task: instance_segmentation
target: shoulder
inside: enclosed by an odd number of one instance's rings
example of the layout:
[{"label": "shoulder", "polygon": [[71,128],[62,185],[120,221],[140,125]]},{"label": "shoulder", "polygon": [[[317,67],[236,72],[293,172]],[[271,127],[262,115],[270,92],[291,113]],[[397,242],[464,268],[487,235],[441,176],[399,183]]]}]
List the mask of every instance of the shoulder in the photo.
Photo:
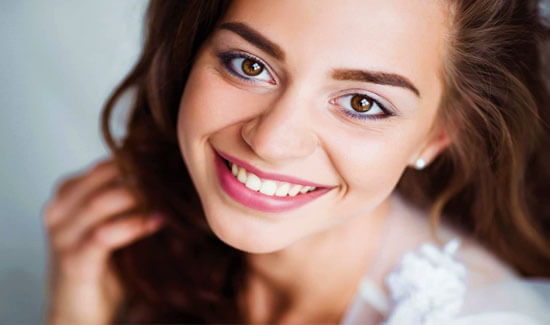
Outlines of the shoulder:
[{"label": "shoulder", "polygon": [[[508,264],[467,234],[461,232],[442,221],[437,230],[437,238],[432,237],[427,213],[409,204],[398,196],[394,196],[391,215],[386,224],[383,239],[373,265],[365,277],[370,284],[359,290],[360,296],[369,307],[365,307],[365,312],[374,309],[386,318],[386,325],[411,324],[410,319],[433,319],[435,324],[451,324],[455,325],[496,324],[536,324],[540,320],[550,319],[546,311],[550,309],[550,281],[545,281],[547,287],[539,286],[545,294],[537,294],[529,282],[524,279]],[[379,290],[374,284],[384,284]],[[506,317],[508,322],[497,321]]]},{"label": "shoulder", "polygon": [[461,248],[457,240],[451,240],[441,247],[428,243],[422,244],[417,250],[407,253],[396,268],[385,278],[389,289],[393,307],[388,319],[388,325],[409,324],[404,320],[430,320],[426,323],[459,325],[494,324],[510,325],[517,324],[537,324],[549,318],[550,304],[550,281],[542,280],[537,283],[520,277],[507,265],[477,243],[466,240]]},{"label": "shoulder", "polygon": [[[533,286],[531,282],[523,278],[505,261],[501,259],[468,234],[464,233],[442,221],[437,228],[436,238],[432,237],[427,212],[418,209],[396,196],[394,207],[395,216],[389,225],[388,242],[385,258],[391,256],[391,260],[395,263],[385,280],[391,302],[387,325],[402,324],[401,320],[412,319],[417,316],[423,319],[433,318],[436,323],[454,324],[458,325],[471,324],[540,324],[536,321],[550,319],[547,310],[550,310],[550,281],[544,281],[545,285]],[[444,318],[445,322],[437,322]],[[506,318],[507,322],[499,321]]]},{"label": "shoulder", "polygon": [[447,235],[454,235],[461,239],[461,245],[454,255],[454,259],[464,265],[467,271],[467,288],[463,303],[458,318],[451,325],[500,324],[505,325],[526,324],[542,324],[545,320],[550,319],[550,282],[546,279],[535,280],[523,278],[511,265],[501,259],[474,239],[453,229],[446,226]]},{"label": "shoulder", "polygon": [[[401,243],[402,249],[398,250],[396,255],[401,256],[408,250],[414,249],[424,243],[430,243],[437,246],[454,239],[458,238],[461,243],[459,248],[453,257],[459,262],[463,264],[468,270],[470,274],[469,285],[475,287],[484,286],[496,282],[519,277],[518,273],[509,264],[502,260],[476,240],[469,234],[463,232],[447,223],[444,215],[441,220],[436,229],[436,237],[434,237],[430,227],[429,212],[418,208],[405,200],[400,194],[397,193],[392,196],[395,214],[392,227],[399,230],[392,229],[392,241]],[[400,260],[396,257],[396,261]]]},{"label": "shoulder", "polygon": [[[471,323],[465,322],[456,324],[539,324],[550,319],[550,281],[546,280],[518,279],[511,279],[505,281],[495,282],[485,287],[469,290],[465,298],[460,314],[457,320],[463,319],[473,321]],[[489,320],[493,321],[483,323],[482,320]],[[503,321],[496,321],[501,318]],[[473,322],[475,320],[480,322]]]},{"label": "shoulder", "polygon": [[506,262],[501,259],[474,239],[466,235],[460,234],[461,245],[455,256],[456,260],[464,264],[468,270],[468,282],[470,289],[475,289],[485,287],[500,282],[520,279],[520,276],[514,268]]},{"label": "shoulder", "polygon": [[526,315],[513,312],[503,311],[499,311],[495,312],[489,312],[480,314],[461,317],[450,322],[449,325],[485,325],[489,324],[510,325],[541,325],[544,324],[535,319],[531,317]]}]

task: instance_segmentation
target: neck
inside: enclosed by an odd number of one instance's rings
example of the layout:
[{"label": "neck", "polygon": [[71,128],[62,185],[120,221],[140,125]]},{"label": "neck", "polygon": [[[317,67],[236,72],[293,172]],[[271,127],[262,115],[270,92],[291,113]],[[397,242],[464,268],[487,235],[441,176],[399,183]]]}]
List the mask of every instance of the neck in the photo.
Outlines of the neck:
[{"label": "neck", "polygon": [[300,310],[300,314],[318,314],[320,310],[335,315],[342,316],[355,293],[358,283],[366,271],[376,249],[382,232],[382,228],[389,214],[391,198],[387,198],[376,210],[369,214],[352,218],[326,231],[309,236],[279,251],[266,254],[251,254],[247,256],[250,267],[249,290],[247,299],[249,308],[254,308],[253,304],[266,315],[270,309],[272,314],[282,314],[280,309],[291,310]]}]

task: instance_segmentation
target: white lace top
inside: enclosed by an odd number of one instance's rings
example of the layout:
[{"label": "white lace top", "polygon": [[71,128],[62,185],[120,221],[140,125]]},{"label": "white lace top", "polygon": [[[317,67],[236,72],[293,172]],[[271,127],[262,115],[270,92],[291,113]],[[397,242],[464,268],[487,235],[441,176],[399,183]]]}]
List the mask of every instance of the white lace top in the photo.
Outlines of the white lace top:
[{"label": "white lace top", "polygon": [[407,205],[398,195],[394,195],[392,205],[394,217],[386,222],[384,235],[374,259],[360,284],[356,295],[343,320],[341,325],[364,324],[405,325],[489,325],[493,324],[510,325],[550,324],[550,280],[528,280],[520,278],[511,268],[504,264],[475,242],[444,224],[438,231],[438,237],[446,240],[444,245],[437,244],[430,234],[429,222],[421,212]]}]

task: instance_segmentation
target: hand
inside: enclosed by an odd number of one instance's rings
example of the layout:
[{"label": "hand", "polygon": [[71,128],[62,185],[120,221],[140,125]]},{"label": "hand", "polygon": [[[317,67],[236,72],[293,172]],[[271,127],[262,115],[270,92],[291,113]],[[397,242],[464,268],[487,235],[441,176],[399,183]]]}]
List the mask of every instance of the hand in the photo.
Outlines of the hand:
[{"label": "hand", "polygon": [[112,320],[124,296],[120,282],[109,262],[111,253],[116,250],[156,231],[163,225],[162,218],[135,212],[138,202],[125,185],[121,182],[120,173],[114,162],[108,160],[95,165],[89,172],[67,179],[60,185],[54,198],[46,205],[43,217],[49,236],[50,264],[49,295],[49,304],[47,312],[47,319],[50,324],[107,324]]}]

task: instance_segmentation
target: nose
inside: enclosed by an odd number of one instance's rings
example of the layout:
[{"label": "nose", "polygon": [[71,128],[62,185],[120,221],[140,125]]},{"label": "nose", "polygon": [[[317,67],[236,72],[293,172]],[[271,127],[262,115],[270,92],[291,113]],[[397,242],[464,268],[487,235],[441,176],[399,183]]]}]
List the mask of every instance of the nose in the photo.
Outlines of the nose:
[{"label": "nose", "polygon": [[313,153],[319,143],[318,137],[311,126],[311,116],[307,116],[311,110],[304,96],[301,97],[299,88],[287,88],[287,90],[271,102],[265,109],[248,121],[242,126],[241,135],[244,140],[258,156],[267,161],[276,162],[306,157]]}]

